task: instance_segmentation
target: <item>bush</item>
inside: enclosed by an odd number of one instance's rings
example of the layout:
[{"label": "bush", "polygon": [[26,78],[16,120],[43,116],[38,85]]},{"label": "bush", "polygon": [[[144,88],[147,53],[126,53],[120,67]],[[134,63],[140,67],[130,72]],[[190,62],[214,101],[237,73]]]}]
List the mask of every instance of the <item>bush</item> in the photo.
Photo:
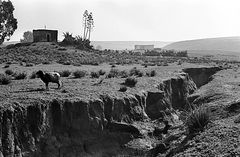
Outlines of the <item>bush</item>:
[{"label": "bush", "polygon": [[25,79],[27,75],[25,72],[19,72],[21,73],[16,73],[15,72],[14,77],[16,80]]},{"label": "bush", "polygon": [[138,69],[135,67],[131,69],[129,73],[130,73],[130,76],[135,76],[142,77],[143,76],[143,72],[142,72]]},{"label": "bush", "polygon": [[3,67],[4,68],[9,68],[11,66],[8,64]]},{"label": "bush", "polygon": [[91,78],[99,78],[100,76],[99,72],[91,72],[90,74]]},{"label": "bush", "polygon": [[120,74],[121,78],[127,78],[129,75],[127,71],[123,70],[124,71],[120,71],[119,76]]},{"label": "bush", "polygon": [[32,63],[26,63],[26,67],[31,67],[35,65]]},{"label": "bush", "polygon": [[126,92],[127,91],[127,87],[125,86],[121,86],[119,90],[121,92]]},{"label": "bush", "polygon": [[106,72],[105,71],[101,69],[101,70],[98,71],[99,75],[104,75]]},{"label": "bush", "polygon": [[7,69],[5,72],[5,74],[10,75],[12,75],[14,73],[11,69]]},{"label": "bush", "polygon": [[155,70],[153,70],[151,71],[146,73],[147,76],[152,77],[156,76],[156,74],[157,74]]},{"label": "bush", "polygon": [[42,64],[50,64],[50,62],[49,61],[46,61],[42,62]]},{"label": "bush", "polygon": [[121,72],[117,69],[111,69],[108,75],[107,74],[107,78],[111,78],[118,77],[120,73]]},{"label": "bush", "polygon": [[205,127],[210,121],[210,114],[208,108],[204,107],[205,106],[201,106],[193,110],[191,110],[186,119],[186,122],[185,123],[187,127],[190,134],[192,133],[196,133],[200,131],[203,131]]},{"label": "bush", "polygon": [[11,83],[11,79],[12,81],[11,76],[3,74],[0,74],[0,84],[2,85],[6,85],[10,83]]},{"label": "bush", "polygon": [[33,72],[32,72],[29,78],[32,79],[33,79],[37,78],[36,71],[35,71]]},{"label": "bush", "polygon": [[64,70],[60,72],[59,73],[61,77],[67,77],[71,75],[71,72],[68,70]]},{"label": "bush", "polygon": [[63,65],[71,65],[71,63],[69,62],[63,62]]},{"label": "bush", "polygon": [[[62,34],[64,35],[64,37],[63,41],[60,44],[60,45],[65,46],[74,46],[78,49],[83,50],[89,50],[93,49],[93,46],[92,46],[90,41],[87,39],[83,39],[83,38],[79,36],[73,37],[71,33],[67,32]],[[60,50],[64,50],[66,49],[62,49]]]},{"label": "bush", "polygon": [[125,83],[124,83],[126,86],[133,87],[136,85],[137,81],[138,80],[134,77],[128,77],[125,81]]},{"label": "bush", "polygon": [[73,72],[74,77],[76,78],[80,78],[85,77],[86,73],[86,71],[81,70],[77,70]]}]

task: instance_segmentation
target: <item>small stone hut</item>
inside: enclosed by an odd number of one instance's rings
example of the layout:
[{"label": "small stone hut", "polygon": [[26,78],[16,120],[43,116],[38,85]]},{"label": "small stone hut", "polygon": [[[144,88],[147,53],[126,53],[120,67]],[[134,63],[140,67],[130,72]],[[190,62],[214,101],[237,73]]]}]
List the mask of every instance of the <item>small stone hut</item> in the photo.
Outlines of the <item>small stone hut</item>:
[{"label": "small stone hut", "polygon": [[58,32],[59,31],[55,30],[39,29],[37,30],[33,30],[33,42],[57,42],[58,40]]}]

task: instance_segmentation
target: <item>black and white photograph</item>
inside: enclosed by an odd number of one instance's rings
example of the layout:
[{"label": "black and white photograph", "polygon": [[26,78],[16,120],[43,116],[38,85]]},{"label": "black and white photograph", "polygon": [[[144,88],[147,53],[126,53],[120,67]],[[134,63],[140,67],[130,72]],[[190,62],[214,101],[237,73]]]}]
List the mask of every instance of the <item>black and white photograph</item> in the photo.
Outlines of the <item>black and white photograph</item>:
[{"label": "black and white photograph", "polygon": [[240,0],[234,0],[0,0],[0,157],[240,157]]}]

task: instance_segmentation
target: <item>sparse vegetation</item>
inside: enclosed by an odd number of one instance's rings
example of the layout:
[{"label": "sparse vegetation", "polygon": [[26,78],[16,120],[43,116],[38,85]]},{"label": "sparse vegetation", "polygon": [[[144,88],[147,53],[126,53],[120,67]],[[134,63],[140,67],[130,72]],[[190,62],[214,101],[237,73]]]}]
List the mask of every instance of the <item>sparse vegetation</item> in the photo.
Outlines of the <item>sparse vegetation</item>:
[{"label": "sparse vegetation", "polygon": [[26,67],[31,67],[35,65],[32,63],[26,63]]},{"label": "sparse vegetation", "polygon": [[187,127],[190,134],[193,133],[200,132],[198,131],[203,131],[205,127],[210,121],[210,114],[208,108],[204,106],[200,106],[195,109],[191,110],[186,119],[186,122],[185,123]]},{"label": "sparse vegetation", "polygon": [[86,73],[86,71],[81,70],[77,70],[73,72],[73,76],[76,78],[80,78],[85,77]]},{"label": "sparse vegetation", "polygon": [[107,76],[107,78],[112,78],[120,76],[120,71],[118,69],[112,68]]},{"label": "sparse vegetation", "polygon": [[35,71],[33,72],[32,72],[29,78],[32,79],[33,79],[37,78],[36,71]]},{"label": "sparse vegetation", "polygon": [[[73,46],[78,49],[83,50],[89,50],[93,49],[93,47],[90,42],[91,41],[87,39],[83,39],[83,38],[79,36],[73,37],[73,35],[71,33],[67,32],[65,33],[63,33],[64,38],[63,40],[60,44],[60,45],[65,46]],[[64,48],[59,49],[62,51],[66,49]]]},{"label": "sparse vegetation", "polygon": [[28,76],[27,75],[25,72],[21,72],[19,73],[15,73],[13,74],[14,78],[14,79],[19,80],[24,79]]},{"label": "sparse vegetation", "polygon": [[126,92],[127,91],[127,87],[125,86],[121,86],[119,90],[121,92]]},{"label": "sparse vegetation", "polygon": [[99,78],[100,76],[99,72],[95,72],[93,70],[90,74],[91,78]]},{"label": "sparse vegetation", "polygon": [[67,70],[62,70],[64,71],[59,72],[60,76],[63,77],[69,77],[71,75],[71,71]]},{"label": "sparse vegetation", "polygon": [[133,77],[130,77],[126,78],[125,82],[124,83],[126,86],[133,87],[136,85],[137,81],[137,79],[136,78],[132,76]]},{"label": "sparse vegetation", "polygon": [[0,84],[2,85],[6,85],[10,83],[11,83],[12,79],[11,80],[11,76],[3,74],[0,74]]},{"label": "sparse vegetation", "polygon": [[136,76],[141,77],[143,76],[143,72],[138,69],[135,67],[131,69],[129,73],[131,77],[132,76]]},{"label": "sparse vegetation", "polygon": [[105,71],[101,69],[101,70],[98,71],[99,75],[103,75],[107,72]]},{"label": "sparse vegetation", "polygon": [[11,66],[8,64],[3,67],[4,68],[9,68]]},{"label": "sparse vegetation", "polygon": [[10,75],[12,75],[14,73],[11,69],[7,69],[5,72],[5,74]]},{"label": "sparse vegetation", "polygon": [[146,75],[150,77],[153,77],[157,75],[155,74],[157,74],[155,70],[153,70],[149,72],[146,72]]}]

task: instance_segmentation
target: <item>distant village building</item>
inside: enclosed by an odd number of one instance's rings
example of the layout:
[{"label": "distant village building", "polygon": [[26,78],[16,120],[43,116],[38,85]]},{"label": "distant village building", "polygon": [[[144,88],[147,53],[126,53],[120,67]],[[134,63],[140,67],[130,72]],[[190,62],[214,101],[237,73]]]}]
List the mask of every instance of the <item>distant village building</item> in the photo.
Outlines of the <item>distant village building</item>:
[{"label": "distant village building", "polygon": [[37,30],[33,30],[33,42],[57,42],[58,40],[58,32],[59,31],[55,30],[39,29]]},{"label": "distant village building", "polygon": [[154,50],[154,45],[135,45],[134,53],[135,52],[137,52],[142,54],[147,51],[150,50]]},{"label": "distant village building", "polygon": [[154,50],[154,45],[135,45],[135,50]]}]

